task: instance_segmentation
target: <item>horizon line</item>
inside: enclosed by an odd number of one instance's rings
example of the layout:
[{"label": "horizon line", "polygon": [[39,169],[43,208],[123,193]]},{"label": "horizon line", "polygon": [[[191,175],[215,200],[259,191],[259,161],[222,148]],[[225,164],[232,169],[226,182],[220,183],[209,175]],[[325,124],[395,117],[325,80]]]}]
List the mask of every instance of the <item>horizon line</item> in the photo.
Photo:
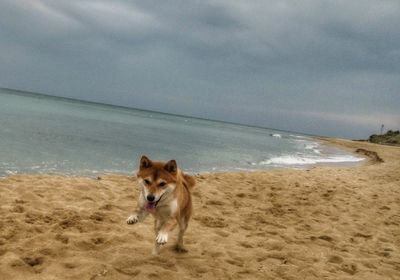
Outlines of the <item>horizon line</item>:
[{"label": "horizon line", "polygon": [[285,130],[281,129],[266,127],[255,125],[235,122],[222,120],[218,119],[211,119],[203,117],[185,115],[181,114],[173,113],[158,111],[150,109],[146,109],[134,107],[130,107],[126,106],[100,102],[91,100],[74,98],[48,94],[18,89],[9,88],[0,86],[0,89],[3,90],[13,91],[17,94],[24,95],[22,96],[33,95],[40,96],[49,98],[62,99],[69,101],[76,102],[88,103],[89,104],[105,106],[114,107],[131,110],[136,110],[140,111],[153,113],[164,114],[173,116],[203,120],[241,126],[273,130],[283,132],[295,133],[313,137],[328,137],[330,136],[316,135],[302,132]]}]

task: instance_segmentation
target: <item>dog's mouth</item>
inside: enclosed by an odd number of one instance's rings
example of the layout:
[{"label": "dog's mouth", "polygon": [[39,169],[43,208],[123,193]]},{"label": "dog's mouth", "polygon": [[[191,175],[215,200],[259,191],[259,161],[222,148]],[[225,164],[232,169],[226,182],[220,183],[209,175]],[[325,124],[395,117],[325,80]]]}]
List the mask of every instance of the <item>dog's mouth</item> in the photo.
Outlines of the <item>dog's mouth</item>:
[{"label": "dog's mouth", "polygon": [[161,199],[165,193],[164,194],[160,196],[160,198],[156,201],[151,202],[147,201],[146,208],[147,211],[151,213],[155,213],[156,209],[157,206]]},{"label": "dog's mouth", "polygon": [[147,202],[146,206],[146,210],[150,212],[154,212],[158,203],[158,201],[156,202]]}]

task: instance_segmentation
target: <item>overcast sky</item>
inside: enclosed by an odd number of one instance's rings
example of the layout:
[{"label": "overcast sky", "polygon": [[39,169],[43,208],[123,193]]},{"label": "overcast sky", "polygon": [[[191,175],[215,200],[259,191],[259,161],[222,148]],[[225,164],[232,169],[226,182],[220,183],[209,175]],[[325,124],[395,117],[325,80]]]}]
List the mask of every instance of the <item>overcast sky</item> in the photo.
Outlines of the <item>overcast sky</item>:
[{"label": "overcast sky", "polygon": [[330,1],[313,0],[291,1],[280,0],[274,1],[225,0],[217,1],[180,1],[56,0],[0,0],[0,86],[119,105],[242,123],[320,135],[359,138],[378,132],[381,124],[390,129],[400,129],[400,0]]}]

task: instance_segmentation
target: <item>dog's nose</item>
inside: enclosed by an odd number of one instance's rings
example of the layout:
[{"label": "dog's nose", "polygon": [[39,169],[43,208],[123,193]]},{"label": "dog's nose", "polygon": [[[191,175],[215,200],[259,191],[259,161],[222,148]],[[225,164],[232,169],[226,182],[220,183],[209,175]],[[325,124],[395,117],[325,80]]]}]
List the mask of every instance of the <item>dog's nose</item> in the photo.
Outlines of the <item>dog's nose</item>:
[{"label": "dog's nose", "polygon": [[155,198],[154,195],[150,194],[148,195],[147,196],[147,200],[151,202],[154,201]]}]

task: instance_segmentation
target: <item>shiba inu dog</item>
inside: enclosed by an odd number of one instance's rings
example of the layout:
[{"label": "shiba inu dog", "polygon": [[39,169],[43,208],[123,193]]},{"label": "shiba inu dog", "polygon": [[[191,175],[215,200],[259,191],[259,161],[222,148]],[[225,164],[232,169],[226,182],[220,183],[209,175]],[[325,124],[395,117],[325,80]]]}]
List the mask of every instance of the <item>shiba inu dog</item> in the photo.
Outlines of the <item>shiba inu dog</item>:
[{"label": "shiba inu dog", "polygon": [[183,243],[183,236],[188,226],[188,223],[192,213],[192,206],[191,189],[195,186],[195,181],[193,177],[185,174],[178,168],[175,160],[171,160],[165,163],[151,160],[143,155],[140,160],[140,167],[137,175],[140,188],[140,192],[136,211],[127,219],[127,224],[134,224],[142,221],[151,213],[155,218],[155,245],[152,253],[158,255],[161,245],[167,243],[169,234],[175,227],[178,223],[179,229],[177,243],[175,249],[179,252],[186,252]]}]

